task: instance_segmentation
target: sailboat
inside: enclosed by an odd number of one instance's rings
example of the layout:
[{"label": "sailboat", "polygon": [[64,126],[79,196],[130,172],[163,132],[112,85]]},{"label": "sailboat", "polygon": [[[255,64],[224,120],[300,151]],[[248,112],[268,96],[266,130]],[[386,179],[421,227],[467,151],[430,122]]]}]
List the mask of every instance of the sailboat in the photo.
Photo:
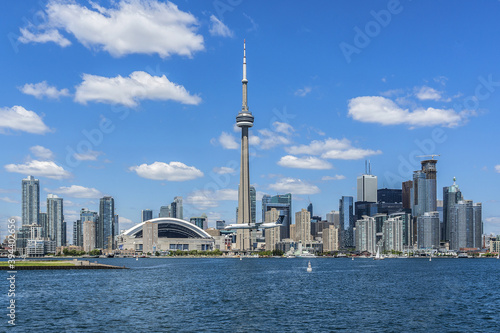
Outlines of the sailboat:
[{"label": "sailboat", "polygon": [[385,259],[384,257],[380,256],[379,247],[377,247],[377,252],[375,258],[374,256],[374,260],[381,260]]},{"label": "sailboat", "polygon": [[497,255],[496,259],[500,259],[500,251]]},{"label": "sailboat", "polygon": [[308,263],[307,272],[312,272],[312,269],[310,261]]}]

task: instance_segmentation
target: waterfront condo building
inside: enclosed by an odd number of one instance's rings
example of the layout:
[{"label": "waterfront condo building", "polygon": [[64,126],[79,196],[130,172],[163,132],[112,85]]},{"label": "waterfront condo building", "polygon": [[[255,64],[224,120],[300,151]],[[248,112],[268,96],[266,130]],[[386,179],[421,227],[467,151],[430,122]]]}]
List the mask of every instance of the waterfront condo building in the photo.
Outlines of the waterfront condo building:
[{"label": "waterfront condo building", "polygon": [[65,246],[66,244],[66,231],[63,212],[63,198],[60,198],[56,195],[52,194],[48,194],[47,199],[47,218],[48,232],[47,237],[51,240],[56,242],[56,247]]},{"label": "waterfront condo building", "polygon": [[299,212],[296,212],[295,217],[295,234],[294,239],[298,242],[302,242],[303,244],[312,240],[311,233],[311,225],[310,214],[307,209],[303,209]]},{"label": "waterfront condo building", "polygon": [[28,225],[39,224],[40,199],[40,195],[39,180],[34,178],[33,176],[29,176],[22,180],[22,225]]}]

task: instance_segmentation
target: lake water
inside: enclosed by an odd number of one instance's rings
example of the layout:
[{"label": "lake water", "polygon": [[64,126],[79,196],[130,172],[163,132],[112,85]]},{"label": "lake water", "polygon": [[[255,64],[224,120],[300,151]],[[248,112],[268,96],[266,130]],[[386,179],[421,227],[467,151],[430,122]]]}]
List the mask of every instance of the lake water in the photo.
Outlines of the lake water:
[{"label": "lake water", "polygon": [[[310,260],[314,271],[306,273],[307,260],[298,258],[238,259],[209,258],[117,259],[92,259],[99,262],[130,267],[128,270],[66,270],[18,271],[16,283],[16,312],[17,326],[11,331],[28,332],[256,332],[324,332],[335,331],[360,332],[500,332],[500,259],[435,259],[431,262],[425,259],[389,259],[385,260],[314,258]],[[6,314],[8,284],[5,279],[2,298]],[[7,318],[4,314],[0,331],[7,326]]]}]

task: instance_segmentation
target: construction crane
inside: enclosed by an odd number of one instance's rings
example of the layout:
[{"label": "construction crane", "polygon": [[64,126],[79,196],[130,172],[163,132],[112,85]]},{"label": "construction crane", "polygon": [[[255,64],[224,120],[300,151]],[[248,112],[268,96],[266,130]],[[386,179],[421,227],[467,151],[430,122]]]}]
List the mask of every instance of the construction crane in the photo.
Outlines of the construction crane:
[{"label": "construction crane", "polygon": [[427,157],[431,156],[433,161],[434,159],[434,157],[439,156],[441,155],[439,154],[431,154],[427,155],[420,155],[415,157]]}]

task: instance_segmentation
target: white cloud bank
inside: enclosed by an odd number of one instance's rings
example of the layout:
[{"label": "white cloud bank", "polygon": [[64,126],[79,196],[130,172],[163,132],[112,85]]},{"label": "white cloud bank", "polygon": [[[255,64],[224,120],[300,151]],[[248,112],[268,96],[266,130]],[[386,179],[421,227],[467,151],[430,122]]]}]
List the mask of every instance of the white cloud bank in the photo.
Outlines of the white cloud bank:
[{"label": "white cloud bank", "polygon": [[22,131],[35,134],[44,134],[51,131],[50,130],[39,115],[32,111],[27,110],[21,106],[14,106],[10,108],[6,107],[0,109],[0,133],[5,133],[5,130],[11,130]]},{"label": "white cloud bank", "polygon": [[362,149],[353,147],[351,141],[345,138],[341,140],[337,139],[328,138],[324,140],[313,140],[310,144],[306,145],[292,146],[285,149],[288,153],[295,155],[303,154],[314,155],[320,155],[321,158],[328,159],[355,160],[364,158],[368,156],[381,154],[381,150]]},{"label": "white cloud bank", "polygon": [[376,123],[384,125],[396,125],[403,124],[415,127],[433,126],[456,127],[466,122],[467,118],[473,114],[467,110],[457,113],[453,109],[419,108],[412,111],[400,107],[394,102],[387,98],[379,96],[364,96],[351,99],[348,104],[348,115],[358,121],[370,123]]},{"label": "white cloud bank", "polygon": [[278,192],[283,193],[301,194],[306,195],[316,194],[320,192],[320,189],[316,185],[310,184],[300,179],[290,178],[282,178],[275,183],[269,185],[269,188]]},{"label": "white cloud bank", "polygon": [[11,164],[5,165],[6,171],[36,176],[45,177],[53,179],[62,179],[71,177],[71,173],[63,168],[52,161],[43,161],[33,160],[23,164]]},{"label": "white cloud bank", "polygon": [[309,156],[310,157],[298,157],[290,155],[286,155],[279,160],[277,164],[281,166],[291,168],[308,169],[323,170],[332,168],[332,165],[326,161],[322,160],[318,158]]},{"label": "white cloud bank", "polygon": [[138,166],[133,166],[128,169],[131,171],[135,171],[139,177],[155,180],[180,181],[184,181],[191,180],[196,178],[203,177],[204,173],[192,166],[188,166],[183,163],[179,162],[172,162],[168,163],[160,162],[155,162],[152,164],[142,164]]},{"label": "white cloud bank", "polygon": [[104,50],[116,57],[134,53],[151,54],[157,54],[163,58],[175,54],[191,57],[193,53],[204,49],[204,44],[203,36],[197,34],[198,23],[196,17],[189,13],[179,10],[177,6],[170,2],[135,0],[123,0],[112,3],[112,8],[104,8],[90,1],[91,9],[76,2],[67,0],[53,0],[48,2],[45,11],[47,19],[42,25],[36,27],[31,25],[20,29],[22,35],[18,40],[23,43],[40,43],[53,42],[63,47],[71,44],[69,40],[60,34],[64,32],[73,35],[81,44],[90,49]]},{"label": "white cloud bank", "polygon": [[65,196],[76,198],[100,198],[104,195],[100,191],[94,188],[89,188],[77,185],[72,185],[68,187],[60,187],[56,189],[43,189],[47,192],[59,194]]},{"label": "white cloud bank", "polygon": [[38,158],[45,160],[51,160],[55,157],[54,156],[53,152],[49,149],[39,145],[34,146],[30,147],[30,151]]},{"label": "white cloud bank", "polygon": [[32,84],[26,84],[22,87],[18,88],[25,94],[31,95],[39,99],[45,96],[52,99],[58,99],[62,96],[69,96],[69,92],[68,89],[64,89],[58,90],[55,86],[51,86],[45,81],[41,81],[43,82]]},{"label": "white cloud bank", "polygon": [[133,107],[137,105],[140,100],[172,100],[183,104],[196,105],[201,102],[201,97],[192,95],[181,85],[176,84],[168,80],[165,75],[159,76],[154,76],[142,71],[135,71],[127,77],[123,77],[119,75],[111,78],[88,74],[83,74],[83,80],[81,84],[76,87],[75,101],[84,104],[90,101],[112,104],[121,104],[128,107]]}]

